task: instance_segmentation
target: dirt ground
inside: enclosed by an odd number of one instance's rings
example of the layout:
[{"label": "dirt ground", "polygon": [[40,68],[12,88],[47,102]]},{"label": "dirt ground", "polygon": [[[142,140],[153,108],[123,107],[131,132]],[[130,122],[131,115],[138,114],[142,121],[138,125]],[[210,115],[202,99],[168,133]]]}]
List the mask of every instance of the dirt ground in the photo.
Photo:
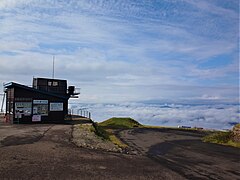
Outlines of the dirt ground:
[{"label": "dirt ground", "polygon": [[0,124],[0,179],[99,179],[182,179],[237,179],[240,177],[239,170],[239,162],[238,158],[240,154],[238,149],[218,145],[201,143],[200,138],[202,134],[168,130],[154,129],[139,129],[123,131],[120,135],[130,146],[134,151],[138,151],[137,155],[132,155],[94,150],[76,147],[72,142],[72,125],[34,124],[36,125],[14,125]]}]

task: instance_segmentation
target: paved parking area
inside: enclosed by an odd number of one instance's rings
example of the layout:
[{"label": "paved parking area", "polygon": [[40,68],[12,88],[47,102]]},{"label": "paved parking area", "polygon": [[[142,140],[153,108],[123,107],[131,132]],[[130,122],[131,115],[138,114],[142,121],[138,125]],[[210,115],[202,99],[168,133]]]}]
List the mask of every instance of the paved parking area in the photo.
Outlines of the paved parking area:
[{"label": "paved parking area", "polygon": [[240,159],[240,151],[236,148],[200,142],[205,133],[200,131],[184,131],[176,129],[134,129],[121,131],[119,136],[131,147],[132,151],[137,151],[136,155],[130,155],[76,147],[72,142],[72,133],[73,125],[69,124],[29,124],[11,125],[4,123],[0,123],[0,172],[1,178],[10,179],[109,179],[206,179],[239,179],[240,175],[239,169]]},{"label": "paved parking area", "polygon": [[128,155],[119,153],[107,152],[76,147],[71,141],[72,125],[34,124],[36,125],[0,125],[0,135],[1,139],[0,152],[0,172],[1,178],[10,179],[91,179],[170,179],[184,179],[179,175],[173,171],[163,167],[160,163],[156,162],[145,156]]},{"label": "paved parking area", "polygon": [[176,129],[166,129],[168,128],[154,129],[145,128],[141,129],[125,130],[120,133],[121,138],[134,149],[136,149],[139,153],[148,157],[162,165],[166,168],[173,171],[178,173],[181,176],[187,179],[240,179],[240,149],[232,147],[215,144],[208,143],[204,143],[200,140],[207,133],[203,131],[195,131]]}]

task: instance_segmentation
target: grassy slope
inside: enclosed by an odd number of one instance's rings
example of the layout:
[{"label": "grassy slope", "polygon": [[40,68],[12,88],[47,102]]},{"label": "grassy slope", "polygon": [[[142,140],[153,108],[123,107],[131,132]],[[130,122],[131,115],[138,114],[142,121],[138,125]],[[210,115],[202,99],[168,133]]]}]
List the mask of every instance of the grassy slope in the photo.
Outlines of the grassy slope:
[{"label": "grassy slope", "polygon": [[100,123],[95,123],[94,126],[95,126],[96,134],[104,138],[105,139],[112,141],[113,143],[117,145],[121,148],[125,148],[128,146],[122,142],[115,134],[114,131],[118,129],[126,129],[138,127],[142,127],[142,125],[133,119],[131,118],[118,118],[114,117]]},{"label": "grassy slope", "polygon": [[102,127],[113,129],[125,129],[137,127],[142,127],[142,125],[133,119],[131,118],[118,118],[115,117],[111,118],[107,120],[100,123],[98,124]]},{"label": "grassy slope", "polygon": [[232,141],[232,133],[231,131],[229,132],[216,132],[204,137],[203,140],[205,142],[215,143],[225,145],[236,147],[240,148],[240,143]]}]

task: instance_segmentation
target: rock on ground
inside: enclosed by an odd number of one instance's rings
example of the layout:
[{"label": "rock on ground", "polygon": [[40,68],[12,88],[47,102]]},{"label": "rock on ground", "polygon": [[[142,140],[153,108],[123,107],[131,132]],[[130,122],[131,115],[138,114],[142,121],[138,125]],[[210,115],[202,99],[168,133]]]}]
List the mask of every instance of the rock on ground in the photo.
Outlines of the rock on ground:
[{"label": "rock on ground", "polygon": [[116,145],[110,141],[102,139],[102,138],[98,136],[94,133],[92,124],[88,123],[90,124],[81,124],[75,125],[73,126],[72,137],[72,142],[76,145],[80,147],[90,148],[91,149],[100,149],[108,151],[117,152],[122,152],[121,148],[120,148]]},{"label": "rock on ground", "polygon": [[240,124],[238,124],[234,126],[233,129],[233,141],[236,142],[240,142]]}]

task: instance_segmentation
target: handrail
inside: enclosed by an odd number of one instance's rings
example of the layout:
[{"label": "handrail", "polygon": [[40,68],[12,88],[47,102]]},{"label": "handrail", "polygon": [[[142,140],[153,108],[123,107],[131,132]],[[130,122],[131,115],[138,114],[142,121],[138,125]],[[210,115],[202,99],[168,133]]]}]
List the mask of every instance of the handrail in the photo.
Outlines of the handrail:
[{"label": "handrail", "polygon": [[74,115],[74,110],[75,110],[77,115],[87,118],[91,119],[91,112],[87,111],[87,108],[80,108],[78,109],[68,109],[68,113],[71,115]]}]

